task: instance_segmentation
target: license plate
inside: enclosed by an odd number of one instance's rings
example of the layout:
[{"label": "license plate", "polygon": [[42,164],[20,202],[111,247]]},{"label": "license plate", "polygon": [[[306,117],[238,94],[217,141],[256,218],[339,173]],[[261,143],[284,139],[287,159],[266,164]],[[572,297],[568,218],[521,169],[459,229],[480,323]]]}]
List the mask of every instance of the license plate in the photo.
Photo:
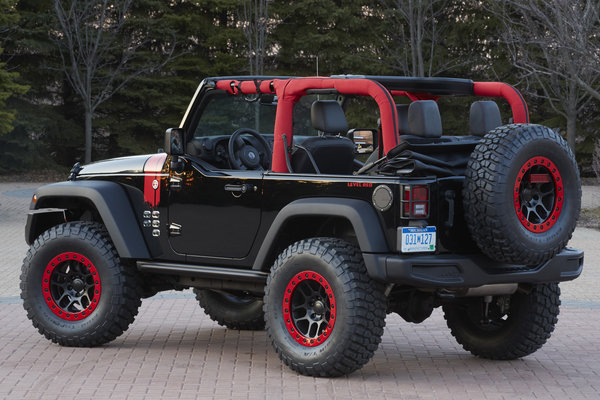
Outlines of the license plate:
[{"label": "license plate", "polygon": [[401,252],[405,253],[416,252],[434,252],[436,243],[436,226],[429,226],[424,228],[416,227],[402,227],[401,236]]}]

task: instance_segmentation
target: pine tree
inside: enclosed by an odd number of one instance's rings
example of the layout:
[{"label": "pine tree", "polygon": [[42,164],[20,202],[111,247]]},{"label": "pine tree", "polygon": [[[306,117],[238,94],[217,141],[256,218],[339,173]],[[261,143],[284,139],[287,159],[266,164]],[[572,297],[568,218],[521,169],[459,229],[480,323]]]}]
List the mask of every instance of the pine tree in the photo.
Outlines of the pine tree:
[{"label": "pine tree", "polygon": [[373,32],[369,27],[374,18],[368,10],[369,2],[357,0],[344,1],[338,0],[275,0],[270,10],[278,21],[272,36],[278,50],[276,57],[276,68],[279,73],[294,75],[319,75],[324,76],[335,74],[363,74],[376,73],[377,62],[373,60],[370,47],[374,40]]},{"label": "pine tree", "polygon": [[[29,87],[17,83],[19,77],[18,73],[9,71],[6,68],[7,66],[5,62],[0,62],[0,135],[4,135],[13,129],[13,123],[15,119],[15,110],[7,107],[7,101],[9,97],[18,94],[22,94],[26,92]],[[15,9],[16,0],[0,0],[0,35],[6,35],[18,20],[18,15]],[[3,41],[0,37],[0,57],[3,52],[2,43]]]},{"label": "pine tree", "polygon": [[[152,152],[162,145],[164,130],[178,125],[198,85],[206,76],[233,75],[244,73],[248,63],[242,56],[245,41],[241,29],[237,26],[238,0],[200,1],[175,1],[167,3],[160,1],[145,0],[136,2],[132,12],[137,22],[148,27],[150,36],[157,42],[171,33],[175,33],[176,51],[178,55],[160,70],[134,80],[99,109],[98,125],[110,133],[103,144],[104,156]],[[148,58],[161,56],[149,46],[146,50]]]}]

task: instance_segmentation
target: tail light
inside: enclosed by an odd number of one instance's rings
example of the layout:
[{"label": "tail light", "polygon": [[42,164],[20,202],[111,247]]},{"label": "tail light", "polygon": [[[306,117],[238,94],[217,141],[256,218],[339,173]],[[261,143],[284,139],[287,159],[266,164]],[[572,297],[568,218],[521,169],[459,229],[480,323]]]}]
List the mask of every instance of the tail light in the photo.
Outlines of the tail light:
[{"label": "tail light", "polygon": [[425,218],[429,216],[429,188],[425,185],[417,185],[407,186],[409,185],[403,187],[402,208],[402,217],[411,219],[416,218]]}]

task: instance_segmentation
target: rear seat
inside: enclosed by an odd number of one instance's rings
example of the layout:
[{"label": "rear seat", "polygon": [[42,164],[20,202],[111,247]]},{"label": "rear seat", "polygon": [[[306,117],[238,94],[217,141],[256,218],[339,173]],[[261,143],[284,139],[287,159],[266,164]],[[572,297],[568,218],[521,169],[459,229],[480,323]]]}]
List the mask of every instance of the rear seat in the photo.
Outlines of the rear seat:
[{"label": "rear seat", "polygon": [[397,111],[398,115],[398,130],[400,135],[408,134],[409,133],[408,126],[408,111],[410,104],[396,104]]},{"label": "rear seat", "polygon": [[438,138],[442,136],[442,124],[438,106],[436,102],[432,100],[422,100],[420,101],[415,101],[410,104],[408,110],[408,133],[411,135],[428,138]]},{"label": "rear seat", "polygon": [[472,103],[470,110],[470,131],[473,136],[483,136],[493,129],[502,125],[501,116],[498,106],[494,101],[479,101]]},{"label": "rear seat", "polygon": [[442,136],[443,132],[440,112],[437,103],[432,100],[413,101],[408,108],[407,116],[408,134],[399,134],[399,148],[403,149],[398,153],[399,159],[412,160],[415,175],[463,175],[471,153],[479,141],[479,137],[469,136]]}]

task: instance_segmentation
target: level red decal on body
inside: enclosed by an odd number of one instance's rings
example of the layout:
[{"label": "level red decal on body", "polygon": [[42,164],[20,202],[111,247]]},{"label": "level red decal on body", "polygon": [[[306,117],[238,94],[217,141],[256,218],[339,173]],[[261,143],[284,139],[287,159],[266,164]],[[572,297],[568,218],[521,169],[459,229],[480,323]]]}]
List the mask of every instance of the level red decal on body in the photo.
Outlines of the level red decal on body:
[{"label": "level red decal on body", "polygon": [[348,182],[347,185],[349,187],[354,187],[369,188],[373,187],[373,185],[372,183],[364,182]]},{"label": "level red decal on body", "polygon": [[146,162],[144,166],[145,179],[144,186],[144,198],[145,202],[150,204],[151,207],[156,207],[160,202],[160,189],[161,177],[160,175],[166,159],[166,153],[162,153],[151,156]]}]

